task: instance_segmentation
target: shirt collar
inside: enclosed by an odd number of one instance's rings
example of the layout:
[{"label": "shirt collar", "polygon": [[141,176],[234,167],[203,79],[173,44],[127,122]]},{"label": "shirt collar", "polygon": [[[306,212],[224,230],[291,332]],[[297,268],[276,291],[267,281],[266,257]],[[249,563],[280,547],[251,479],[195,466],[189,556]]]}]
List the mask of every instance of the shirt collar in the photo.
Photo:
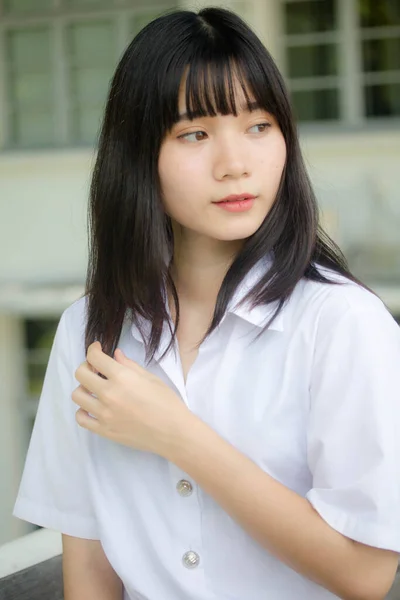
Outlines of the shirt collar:
[{"label": "shirt collar", "polygon": [[[269,255],[260,260],[249,272],[239,286],[228,305],[227,312],[234,314],[254,325],[261,328],[265,326],[272,317],[278,306],[278,301],[254,307],[251,307],[251,303],[248,301],[242,304],[241,303],[247,294],[258,282],[261,278],[268,270],[273,262]],[[284,308],[278,315],[270,325],[268,329],[279,331],[284,331]]]},{"label": "shirt collar", "polygon": [[[232,298],[228,304],[227,313],[233,314],[262,329],[272,317],[278,306],[278,302],[252,307],[249,301],[242,303],[246,295],[257,283],[270,267],[272,262],[270,256],[260,260],[248,273],[238,287]],[[278,315],[270,325],[268,329],[279,331],[284,331],[284,308]],[[150,323],[146,320],[140,317],[140,321],[146,336],[150,336],[151,328]],[[142,342],[141,334],[136,325],[132,324],[132,333],[135,338]]]}]

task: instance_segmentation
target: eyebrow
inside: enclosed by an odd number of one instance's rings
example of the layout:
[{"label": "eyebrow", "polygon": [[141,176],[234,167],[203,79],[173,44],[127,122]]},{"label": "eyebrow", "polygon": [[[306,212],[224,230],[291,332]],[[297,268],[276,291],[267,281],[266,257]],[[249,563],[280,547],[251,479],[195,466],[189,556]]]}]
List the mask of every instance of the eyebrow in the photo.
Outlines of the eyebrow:
[{"label": "eyebrow", "polygon": [[[250,102],[240,107],[241,112],[252,112],[258,110],[263,110],[263,109],[258,102],[254,101],[255,102]],[[197,112],[192,113],[192,118],[190,118],[189,114],[186,112],[179,115],[178,123],[182,121],[191,120],[201,117],[204,117],[204,114]]]}]

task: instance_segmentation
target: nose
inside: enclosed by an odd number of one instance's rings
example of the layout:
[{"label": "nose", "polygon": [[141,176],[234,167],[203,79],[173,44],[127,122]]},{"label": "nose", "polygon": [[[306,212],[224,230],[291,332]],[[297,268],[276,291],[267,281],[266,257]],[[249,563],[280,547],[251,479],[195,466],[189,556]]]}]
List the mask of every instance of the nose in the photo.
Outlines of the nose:
[{"label": "nose", "polygon": [[243,177],[248,177],[250,173],[249,157],[244,148],[243,140],[233,139],[230,137],[223,140],[219,140],[215,148],[213,169],[215,179],[219,180],[230,179],[239,179]]}]

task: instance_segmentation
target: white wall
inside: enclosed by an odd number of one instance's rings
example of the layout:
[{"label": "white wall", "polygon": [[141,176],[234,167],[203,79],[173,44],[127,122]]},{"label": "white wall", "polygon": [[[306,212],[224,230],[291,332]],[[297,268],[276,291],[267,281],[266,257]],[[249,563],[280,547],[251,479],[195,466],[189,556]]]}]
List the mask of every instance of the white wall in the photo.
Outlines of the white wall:
[{"label": "white wall", "polygon": [[373,241],[375,237],[380,244],[397,243],[400,250],[399,224],[400,220],[400,197],[398,188],[399,178],[398,170],[400,163],[400,134],[395,130],[364,130],[354,133],[342,131],[335,133],[304,133],[301,137],[303,152],[321,206],[331,212],[337,212],[337,240],[346,247],[349,243]]},{"label": "white wall", "polygon": [[82,279],[85,270],[86,250],[86,202],[88,191],[88,179],[93,153],[86,151],[51,151],[39,153],[20,153],[0,155],[0,205],[1,209],[0,230],[0,283],[19,281],[35,282],[58,281]]},{"label": "white wall", "polygon": [[[72,150],[62,152],[0,155],[0,310],[1,306],[1,289],[5,290],[5,285],[16,282],[40,283],[83,282],[87,259],[86,210],[90,173],[93,163],[93,152]],[[353,133],[303,133],[301,137],[306,162],[322,206],[327,212],[333,227],[332,231],[338,241],[345,246],[351,241],[362,241],[371,236],[377,236],[382,242],[398,242],[398,225],[400,217],[400,206],[398,188],[398,166],[400,162],[400,137],[395,130]]]}]

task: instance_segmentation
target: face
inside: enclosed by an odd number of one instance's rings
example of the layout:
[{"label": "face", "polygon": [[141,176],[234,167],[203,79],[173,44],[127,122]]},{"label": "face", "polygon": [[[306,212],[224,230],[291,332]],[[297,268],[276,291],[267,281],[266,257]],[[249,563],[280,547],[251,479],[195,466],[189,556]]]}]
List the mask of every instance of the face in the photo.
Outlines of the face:
[{"label": "face", "polygon": [[[246,107],[238,112],[238,116],[233,115],[195,118],[192,122],[185,117],[185,90],[182,84],[179,101],[179,111],[182,118],[167,135],[161,146],[159,160],[159,172],[163,195],[164,206],[174,225],[179,224],[187,234],[205,236],[214,240],[229,241],[245,240],[257,231],[272,207],[278,190],[286,158],[286,147],[283,135],[272,115],[254,105],[254,110],[248,112],[241,87],[236,84],[236,105]],[[255,198],[249,201],[220,203],[221,200],[233,195],[247,195]]]}]

